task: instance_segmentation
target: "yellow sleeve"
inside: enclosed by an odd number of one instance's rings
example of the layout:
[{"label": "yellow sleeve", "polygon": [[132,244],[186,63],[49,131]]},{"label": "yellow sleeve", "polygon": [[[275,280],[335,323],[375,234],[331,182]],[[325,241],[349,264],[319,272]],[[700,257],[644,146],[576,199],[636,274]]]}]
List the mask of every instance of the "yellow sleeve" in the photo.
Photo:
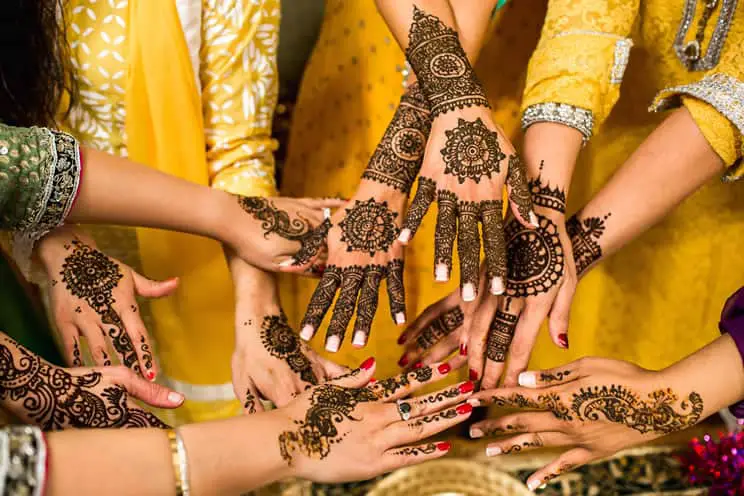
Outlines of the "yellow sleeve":
[{"label": "yellow sleeve", "polygon": [[723,180],[732,181],[744,177],[744,166],[741,161],[744,154],[744,56],[740,48],[744,39],[744,23],[733,23],[727,37],[719,63],[707,72],[697,81],[690,84],[663,89],[655,98],[650,110],[658,111],[685,105],[708,142],[729,168]]},{"label": "yellow sleeve", "polygon": [[278,144],[271,137],[273,115],[278,96],[278,78],[276,56],[280,15],[279,0],[256,0],[249,2],[238,0],[203,0],[202,35],[200,55],[200,75],[210,181],[213,187],[248,196],[271,196],[276,194],[274,153]]},{"label": "yellow sleeve", "polygon": [[639,10],[639,0],[629,0],[621,3],[604,0],[550,0],[539,43],[530,60],[522,106],[522,127],[526,128],[533,123],[547,121],[563,123],[579,130],[587,140],[596,128],[606,119],[619,96],[619,89],[627,63],[632,42],[629,38]]}]

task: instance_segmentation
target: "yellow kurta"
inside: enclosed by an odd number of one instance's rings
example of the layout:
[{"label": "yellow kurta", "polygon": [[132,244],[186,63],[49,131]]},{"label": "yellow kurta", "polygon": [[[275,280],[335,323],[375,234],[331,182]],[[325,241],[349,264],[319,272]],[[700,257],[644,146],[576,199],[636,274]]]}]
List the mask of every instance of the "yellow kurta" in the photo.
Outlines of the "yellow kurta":
[{"label": "yellow kurta", "polygon": [[[618,2],[610,0],[551,0],[540,43],[530,63],[523,107],[546,102],[566,103],[593,111],[594,135],[579,156],[569,199],[569,212],[585,204],[665,116],[647,112],[656,94],[664,89],[692,84],[686,88],[662,92],[662,96],[689,94],[707,95],[708,103],[689,97],[681,98],[707,139],[728,166],[742,155],[741,135],[744,130],[744,66],[740,48],[744,39],[744,9],[740,2],[717,65],[706,71],[688,71],[672,49],[683,15],[685,0],[655,0]],[[717,323],[724,300],[743,283],[744,263],[741,248],[744,236],[744,184],[715,181],[698,191],[663,221],[595,269],[580,282],[570,318],[570,351],[558,351],[543,332],[533,356],[533,366],[554,366],[585,355],[603,355],[625,359],[653,369],[664,367],[706,344],[717,335]],[[738,81],[730,91],[714,90],[708,78],[717,72]],[[702,53],[706,53],[724,3],[719,1],[705,31]],[[629,36],[634,44],[622,82],[616,81],[623,63],[620,45]],[[699,2],[685,41],[694,39],[704,2]],[[722,103],[728,97],[739,106]]]},{"label": "yellow kurta", "polygon": [[[288,196],[334,196],[349,197],[356,189],[361,175],[391,118],[402,93],[404,55],[377,11],[373,0],[327,0],[325,17],[317,44],[306,69],[294,116],[281,193]],[[500,77],[484,80],[498,122],[509,136],[519,131],[519,101],[524,70],[537,40],[544,6],[542,0],[518,0],[508,3],[499,13],[493,39],[484,47],[476,71],[485,78],[491,71]],[[455,270],[449,284],[435,283],[433,278],[435,209],[426,217],[414,241],[406,251],[405,274],[407,314],[410,321],[428,305],[457,288],[459,276]],[[381,296],[368,345],[357,351],[346,342],[338,353],[326,355],[340,363],[354,365],[371,355],[377,358],[377,377],[384,377],[396,373],[402,348],[395,344],[402,329],[391,322],[387,298]],[[317,281],[299,278],[284,278],[282,286],[282,299],[285,311],[295,325],[301,320]],[[330,312],[314,341],[316,349],[321,349]]]},{"label": "yellow kurta", "polygon": [[[276,49],[278,42],[279,0],[192,0],[175,2],[165,19],[151,20],[152,24],[170,22],[179,24],[191,64],[193,81],[184,81],[183,85],[196,85],[200,96],[207,171],[178,170],[178,164],[148,164],[215,187],[246,195],[271,195],[275,193],[273,152],[277,144],[270,138],[273,113],[277,97]],[[232,391],[230,365],[234,342],[233,328],[234,302],[230,277],[219,244],[181,235],[189,256],[167,258],[166,263],[159,263],[158,258],[170,253],[170,248],[158,248],[158,233],[117,228],[95,228],[94,233],[101,250],[154,278],[181,276],[181,285],[174,296],[142,306],[142,313],[155,340],[162,381],[187,395],[188,402],[178,412],[177,422],[196,421],[232,414],[240,410]],[[132,70],[128,39],[134,15],[127,0],[107,1],[75,0],[70,5],[69,32],[76,78],[80,87],[80,97],[65,125],[86,145],[123,156],[128,156],[127,129],[127,107],[134,95],[127,94],[128,71]],[[176,43],[168,46],[147,46],[152,50],[176,50]],[[147,252],[141,252],[139,244],[147,243]],[[172,115],[174,121],[184,116]]]},{"label": "yellow kurta", "polygon": [[[532,366],[547,367],[589,354],[628,359],[650,368],[664,367],[712,339],[723,300],[741,284],[744,263],[740,248],[744,239],[744,185],[715,183],[704,188],[659,225],[593,271],[580,283],[572,314],[569,351],[559,351],[544,332],[535,350]],[[705,73],[686,71],[671,49],[683,11],[683,0],[630,1],[556,1],[538,52],[534,57],[522,108],[535,103],[555,101],[590,108],[594,114],[594,136],[581,154],[570,197],[571,211],[586,203],[664,116],[646,111],[655,94],[664,88],[701,80]],[[293,196],[351,195],[368,160],[389,121],[401,92],[403,55],[371,1],[326,0],[326,15],[318,43],[307,68],[295,113],[282,193]],[[507,4],[496,17],[492,36],[482,52],[477,69],[491,99],[496,121],[513,137],[517,138],[527,62],[537,42],[548,2],[544,0],[518,0]],[[432,274],[434,214],[430,213],[406,254],[406,290],[410,318],[456,288],[457,274],[447,286],[434,283]],[[351,364],[369,355],[377,356],[380,377],[394,372],[402,349],[394,343],[401,330],[389,321],[385,298],[381,299],[368,347],[358,352],[346,345],[333,358]],[[733,162],[732,150],[740,150],[740,131],[711,107],[686,101],[689,109],[696,105],[699,122],[705,134],[728,163]],[[301,319],[316,283],[296,278],[284,283],[283,302],[294,323]],[[718,71],[738,73],[744,65],[736,62],[733,48],[741,45],[741,11],[737,25],[732,27]],[[629,36],[635,44],[622,84],[612,82],[615,57],[616,43]],[[709,41],[717,16],[713,16],[705,39]],[[693,37],[701,11],[700,7],[690,29]]]}]

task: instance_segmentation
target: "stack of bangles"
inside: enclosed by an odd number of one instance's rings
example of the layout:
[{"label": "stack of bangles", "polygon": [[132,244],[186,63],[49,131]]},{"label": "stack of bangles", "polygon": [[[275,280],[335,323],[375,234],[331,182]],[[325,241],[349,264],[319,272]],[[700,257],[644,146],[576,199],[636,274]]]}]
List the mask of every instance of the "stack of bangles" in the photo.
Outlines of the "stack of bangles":
[{"label": "stack of bangles", "polygon": [[[729,334],[735,343],[742,358],[743,365],[744,367],[744,286],[728,299],[723,309],[719,325],[719,329],[722,334]],[[744,401],[741,401],[729,407],[732,414],[739,419],[744,419]]]}]

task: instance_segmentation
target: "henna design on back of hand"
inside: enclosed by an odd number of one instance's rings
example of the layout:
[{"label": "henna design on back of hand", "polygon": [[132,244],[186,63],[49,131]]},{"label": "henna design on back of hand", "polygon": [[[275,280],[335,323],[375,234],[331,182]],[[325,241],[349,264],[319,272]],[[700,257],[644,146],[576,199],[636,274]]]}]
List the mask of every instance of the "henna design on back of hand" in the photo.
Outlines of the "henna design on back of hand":
[{"label": "henna design on back of hand", "polygon": [[314,229],[310,231],[300,239],[301,247],[295,254],[293,258],[294,260],[292,265],[297,266],[304,265],[310,262],[319,252],[322,247],[326,244],[328,233],[331,227],[331,223],[329,219],[325,219],[321,224]]},{"label": "henna design on back of hand", "polygon": [[599,420],[604,417],[607,421],[621,424],[642,433],[668,434],[688,428],[699,421],[703,411],[703,399],[697,392],[691,392],[686,400],[680,402],[680,412],[672,406],[680,398],[670,389],[660,389],[648,394],[648,400],[641,400],[639,396],[625,387],[615,384],[608,386],[597,386],[582,388],[573,396],[571,408],[580,420]]},{"label": "henna design on back of hand", "polygon": [[[72,375],[64,369],[49,364],[8,338],[2,338],[5,344],[0,344],[0,400],[12,402],[15,406],[6,405],[12,411],[21,411],[19,416],[26,418],[45,430],[56,430],[70,427],[77,428],[110,428],[147,427],[166,428],[169,427],[152,414],[141,409],[129,407],[125,389],[120,386],[108,386],[98,392],[93,388],[100,387],[104,376],[99,372],[91,372],[78,376]],[[14,357],[10,347],[14,347],[18,358]]]},{"label": "henna design on back of hand", "polygon": [[343,440],[344,435],[339,432],[339,425],[346,421],[355,422],[362,420],[353,415],[355,409],[361,403],[377,401],[377,396],[368,388],[347,388],[331,384],[325,384],[315,388],[311,395],[309,408],[306,412],[304,420],[296,420],[297,431],[283,431],[278,438],[282,458],[290,465],[296,452],[312,459],[323,459],[328,456],[333,446]]},{"label": "henna design on back of hand", "polygon": [[532,209],[532,199],[529,188],[525,166],[518,155],[515,153],[509,156],[506,184],[509,189],[509,200],[515,205],[520,216],[525,220],[529,220]]},{"label": "henna design on back of hand", "polygon": [[414,180],[420,169],[431,128],[431,115],[428,102],[421,91],[418,83],[413,83],[402,97],[397,110],[385,132],[361,178],[387,185],[404,193],[409,193]]},{"label": "henna design on back of hand", "polygon": [[499,174],[501,161],[507,156],[502,152],[499,142],[497,132],[489,130],[480,118],[471,122],[460,118],[456,127],[445,131],[447,139],[444,148],[440,151],[444,164],[444,173],[455,176],[461,185],[468,179],[478,183],[485,176],[491,178],[492,174]]},{"label": "henna design on back of hand", "polygon": [[388,250],[396,238],[398,233],[395,221],[398,214],[389,209],[386,201],[378,202],[371,198],[366,201],[355,200],[355,205],[350,209],[346,209],[346,216],[339,224],[342,232],[341,242],[346,243],[347,252],[356,251],[368,252],[370,256],[374,256],[376,252],[384,252]]},{"label": "henna design on back of hand", "polygon": [[556,382],[563,381],[563,379],[567,377],[572,373],[569,369],[564,371],[560,371],[554,374],[550,373],[541,372],[539,378],[540,381],[544,383]]},{"label": "henna design on back of hand", "polygon": [[443,23],[437,16],[429,14],[414,5],[413,20],[409,33],[409,45],[406,51],[406,56],[418,78],[420,85],[430,104],[433,117],[446,112],[467,107],[478,106],[490,108],[484,91],[460,43],[458,33]]},{"label": "henna design on back of hand", "polygon": [[571,240],[574,259],[577,271],[577,275],[581,275],[594,263],[601,258],[603,254],[602,249],[598,242],[604,233],[606,227],[605,223],[612,213],[609,213],[603,217],[590,217],[579,220],[580,213],[571,217],[566,223],[566,230]]},{"label": "henna design on back of hand", "polygon": [[262,222],[261,226],[264,231],[264,236],[267,240],[270,234],[275,233],[283,238],[290,240],[299,240],[310,231],[310,225],[309,221],[303,218],[298,213],[298,218],[290,218],[289,213],[276,207],[273,201],[260,197],[242,197],[241,195],[238,199],[240,205],[243,210]]},{"label": "henna design on back of hand", "polygon": [[462,325],[464,321],[464,313],[459,305],[441,315],[431,322],[429,326],[422,331],[417,338],[417,345],[422,350],[426,350],[433,346]]},{"label": "henna design on back of hand", "polygon": [[519,393],[514,393],[507,397],[494,396],[492,399],[494,404],[501,407],[507,407],[524,409],[543,410],[552,412],[557,419],[567,421],[574,420],[567,407],[563,404],[559,395],[555,393],[544,394],[538,395],[537,402]]},{"label": "henna design on back of hand", "polygon": [[119,356],[122,364],[138,373],[140,369],[135,349],[129,337],[126,333],[124,325],[118,313],[114,310],[113,306],[116,301],[113,296],[113,291],[119,284],[123,276],[120,266],[101,252],[77,240],[73,240],[70,245],[64,247],[73,252],[65,258],[60,274],[67,290],[74,296],[84,300],[100,317],[103,324],[108,327],[108,334],[112,341],[112,345]]},{"label": "henna design on back of hand", "polygon": [[306,347],[288,324],[286,316],[282,314],[265,316],[261,326],[261,338],[264,348],[273,356],[287,363],[291,370],[299,376],[303,382],[313,385],[318,384],[318,380],[312,369],[312,365],[305,353]]},{"label": "henna design on back of hand", "polygon": [[398,376],[385,379],[374,383],[370,388],[379,398],[384,399],[389,398],[400,389],[409,385],[414,380],[420,382],[428,382],[433,376],[433,370],[430,365],[419,368]]}]

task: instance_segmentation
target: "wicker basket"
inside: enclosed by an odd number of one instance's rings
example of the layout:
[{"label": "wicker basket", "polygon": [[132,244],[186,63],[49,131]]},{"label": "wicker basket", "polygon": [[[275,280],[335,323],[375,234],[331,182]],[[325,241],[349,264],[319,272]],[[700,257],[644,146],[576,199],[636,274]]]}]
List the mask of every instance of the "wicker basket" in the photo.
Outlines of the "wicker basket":
[{"label": "wicker basket", "polygon": [[367,495],[371,496],[484,496],[528,496],[533,494],[520,481],[505,473],[495,470],[475,461],[451,459],[453,460],[437,460],[406,468],[397,470],[375,485]]}]

